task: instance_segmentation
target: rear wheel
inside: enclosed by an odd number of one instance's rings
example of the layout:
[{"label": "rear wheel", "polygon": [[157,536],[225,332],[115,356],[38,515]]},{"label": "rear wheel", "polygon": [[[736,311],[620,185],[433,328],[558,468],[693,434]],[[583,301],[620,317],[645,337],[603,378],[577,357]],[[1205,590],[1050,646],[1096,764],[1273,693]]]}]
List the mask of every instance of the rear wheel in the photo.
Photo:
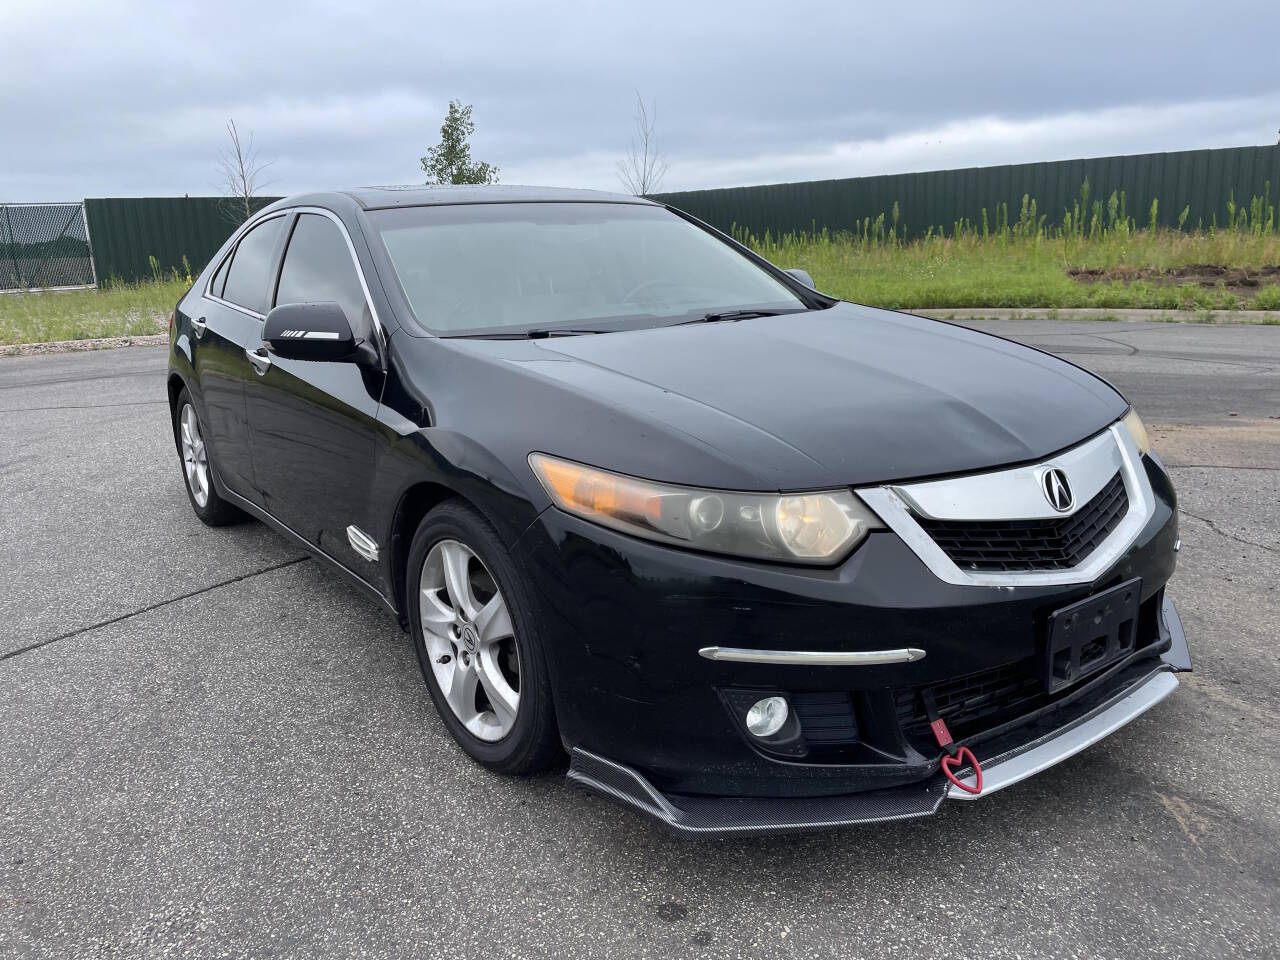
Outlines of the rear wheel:
[{"label": "rear wheel", "polygon": [[186,489],[193,509],[201,521],[210,526],[221,526],[245,520],[246,516],[241,510],[222,498],[217,491],[212,478],[212,463],[198,416],[188,390],[184,387],[175,403],[173,427],[183,470]]},{"label": "rear wheel", "polygon": [[484,766],[501,773],[528,774],[544,769],[559,760],[561,752],[550,687],[531,591],[490,524],[470,507],[452,500],[435,508],[423,519],[410,550],[406,591],[413,639],[426,684],[443,722],[464,751]]}]

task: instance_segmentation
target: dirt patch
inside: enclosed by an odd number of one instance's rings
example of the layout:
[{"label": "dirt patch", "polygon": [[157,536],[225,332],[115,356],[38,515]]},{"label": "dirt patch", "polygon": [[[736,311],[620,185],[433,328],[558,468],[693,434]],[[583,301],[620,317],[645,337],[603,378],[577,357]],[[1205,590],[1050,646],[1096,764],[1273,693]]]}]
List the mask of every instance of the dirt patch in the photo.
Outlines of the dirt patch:
[{"label": "dirt patch", "polygon": [[1193,264],[1180,267],[1166,269],[1119,266],[1111,268],[1070,268],[1067,273],[1076,281],[1088,284],[1110,282],[1128,283],[1142,281],[1168,286],[1196,285],[1213,289],[1224,287],[1244,300],[1252,300],[1258,288],[1271,284],[1280,284],[1280,265],[1270,265],[1254,268],[1227,267],[1213,264]]},{"label": "dirt patch", "polygon": [[1228,414],[1227,418],[1216,423],[1190,425],[1153,423],[1148,426],[1155,451],[1168,466],[1178,468],[1197,466],[1258,470],[1280,470],[1280,406],[1275,416],[1264,420],[1236,418]]}]

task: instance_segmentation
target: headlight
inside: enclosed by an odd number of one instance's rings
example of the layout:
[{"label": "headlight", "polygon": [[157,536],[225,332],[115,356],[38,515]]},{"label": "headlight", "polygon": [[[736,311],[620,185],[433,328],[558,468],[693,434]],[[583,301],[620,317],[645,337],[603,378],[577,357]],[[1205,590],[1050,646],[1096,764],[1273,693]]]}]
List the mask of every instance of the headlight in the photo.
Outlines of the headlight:
[{"label": "headlight", "polygon": [[1123,418],[1122,423],[1129,433],[1134,443],[1142,455],[1147,455],[1151,449],[1151,442],[1144,424],[1136,411],[1131,407],[1129,413]]},{"label": "headlight", "polygon": [[870,530],[884,527],[877,516],[849,490],[788,494],[744,493],[682,487],[624,476],[536,452],[529,457],[530,465],[557,507],[590,521],[636,536],[704,551],[785,562],[835,562],[852,549]]}]

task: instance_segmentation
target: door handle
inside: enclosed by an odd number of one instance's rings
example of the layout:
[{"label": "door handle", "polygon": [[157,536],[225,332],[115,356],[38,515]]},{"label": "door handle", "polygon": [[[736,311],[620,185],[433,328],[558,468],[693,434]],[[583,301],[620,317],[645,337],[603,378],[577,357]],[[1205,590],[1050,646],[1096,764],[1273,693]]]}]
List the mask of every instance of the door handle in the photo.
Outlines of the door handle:
[{"label": "door handle", "polygon": [[270,357],[266,352],[264,348],[253,349],[245,348],[245,353],[252,365],[256,374],[263,376],[267,372],[271,365],[272,361]]},{"label": "door handle", "polygon": [[203,317],[191,319],[191,325],[194,333],[197,339],[202,339],[207,327],[207,322]]}]

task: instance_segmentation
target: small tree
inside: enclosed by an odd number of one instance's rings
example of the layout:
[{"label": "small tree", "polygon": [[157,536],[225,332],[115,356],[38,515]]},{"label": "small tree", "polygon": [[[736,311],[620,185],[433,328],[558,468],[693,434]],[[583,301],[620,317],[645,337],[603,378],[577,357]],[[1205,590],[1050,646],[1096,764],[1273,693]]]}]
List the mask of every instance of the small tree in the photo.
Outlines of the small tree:
[{"label": "small tree", "polygon": [[634,117],[635,133],[628,156],[617,164],[619,177],[628,191],[637,196],[644,196],[657,192],[665,175],[668,165],[658,148],[655,132],[657,115],[656,108],[648,108],[637,90],[636,95],[636,109]]},{"label": "small tree", "polygon": [[427,156],[421,158],[422,169],[429,175],[428,184],[489,184],[497,182],[499,169],[485,162],[472,162],[468,140],[475,130],[475,125],[472,119],[472,105],[463,105],[451,99],[447,115],[441,128],[441,140],[439,145],[429,148]]},{"label": "small tree", "polygon": [[252,131],[246,143],[241,138],[235,123],[232,119],[227,122],[226,129],[230,139],[230,146],[219,152],[219,186],[226,199],[223,208],[223,216],[237,224],[244,222],[253,212],[252,199],[259,190],[268,185],[262,178],[262,174],[274,161],[261,162]]}]

